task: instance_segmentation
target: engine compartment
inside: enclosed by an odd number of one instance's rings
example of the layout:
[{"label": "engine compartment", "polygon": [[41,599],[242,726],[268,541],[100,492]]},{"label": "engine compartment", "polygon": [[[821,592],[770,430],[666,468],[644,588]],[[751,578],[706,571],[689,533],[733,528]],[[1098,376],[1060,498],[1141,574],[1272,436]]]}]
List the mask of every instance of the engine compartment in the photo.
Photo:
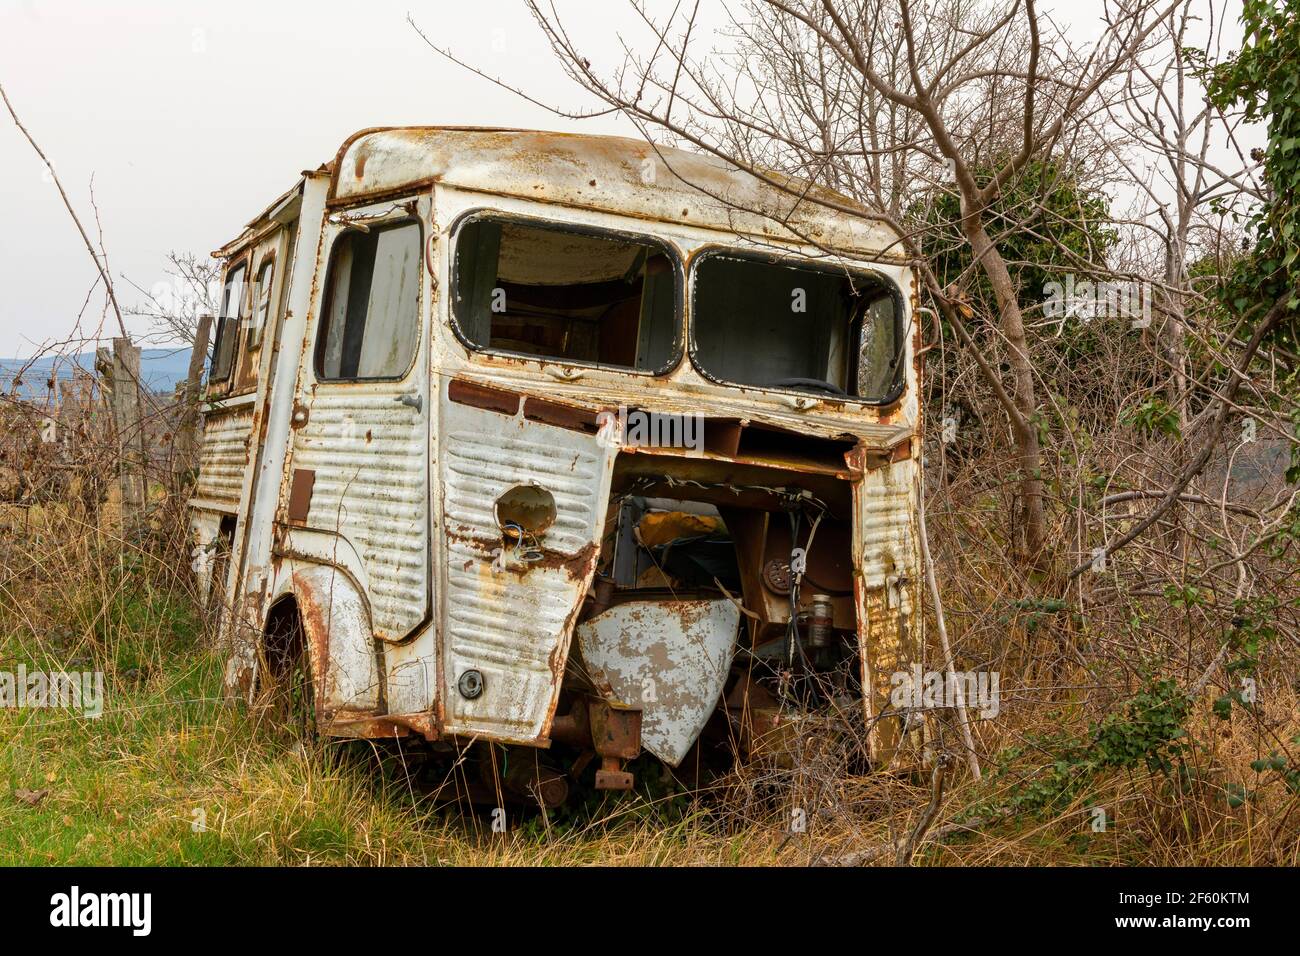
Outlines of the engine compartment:
[{"label": "engine compartment", "polygon": [[[730,459],[693,457],[658,448],[629,448],[616,461],[594,582],[580,611],[552,739],[583,746],[571,729],[595,709],[640,713],[636,728],[646,751],[692,782],[741,760],[788,760],[793,728],[813,714],[835,719],[862,714],[862,659],[859,649],[852,549],[852,492],[842,443],[753,428],[737,428]],[[633,785],[622,758],[602,752],[599,739],[591,743],[601,761],[597,787],[622,790]]]}]

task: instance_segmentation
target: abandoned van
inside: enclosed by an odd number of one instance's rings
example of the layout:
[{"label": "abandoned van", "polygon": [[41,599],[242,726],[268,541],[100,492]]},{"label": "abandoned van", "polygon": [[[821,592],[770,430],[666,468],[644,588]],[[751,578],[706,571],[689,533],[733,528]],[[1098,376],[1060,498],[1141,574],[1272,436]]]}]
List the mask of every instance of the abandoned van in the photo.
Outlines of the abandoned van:
[{"label": "abandoned van", "polygon": [[920,644],[917,508],[920,442],[914,278],[891,232],[843,198],[799,182],[741,172],[713,158],[618,138],[464,127],[363,130],[256,217],[238,238],[214,253],[225,263],[191,521],[200,586],[222,604],[228,692],[250,699],[296,674],[314,732],[331,737],[423,739],[434,752],[486,754],[490,787],[555,806],[574,783],[629,790],[643,753],[689,777],[723,751],[739,760],[779,759],[798,739],[852,725],[872,766],[890,766],[909,730],[906,714],[889,709],[891,676],[908,668]]}]

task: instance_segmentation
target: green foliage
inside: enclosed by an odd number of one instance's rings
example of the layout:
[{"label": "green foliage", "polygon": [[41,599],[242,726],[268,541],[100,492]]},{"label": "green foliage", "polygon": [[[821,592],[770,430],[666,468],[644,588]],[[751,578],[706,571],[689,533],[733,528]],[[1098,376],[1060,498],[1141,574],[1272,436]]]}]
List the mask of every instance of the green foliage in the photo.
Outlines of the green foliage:
[{"label": "green foliage", "polygon": [[1181,436],[1177,411],[1161,398],[1153,396],[1136,407],[1125,412],[1121,417],[1121,423],[1134,428],[1148,435],[1162,434],[1177,437]]},{"label": "green foliage", "polygon": [[1153,681],[1131,701],[1123,715],[1109,715],[1098,727],[1094,745],[1099,754],[1098,767],[1130,769],[1144,763],[1150,770],[1167,774],[1171,772],[1175,761],[1182,757],[1186,749],[1184,724],[1191,704],[1173,680]]},{"label": "green foliage", "polygon": [[[1024,613],[1023,622],[1027,634],[1033,634],[1053,616],[1066,611],[1069,605],[1063,599],[1030,597],[1011,602],[1010,607]],[[1012,616],[1004,613],[998,620],[1005,626],[1011,625]]]},{"label": "green foliage", "polygon": [[1246,119],[1268,125],[1268,144],[1263,156],[1263,177],[1267,186],[1267,199],[1253,213],[1247,223],[1254,240],[1252,252],[1238,261],[1224,294],[1224,301],[1238,314],[1258,303],[1270,304],[1290,292],[1290,316],[1272,337],[1293,352],[1297,344],[1300,300],[1294,293],[1300,286],[1300,59],[1300,15],[1290,0],[1244,0],[1241,17],[1245,36],[1244,46],[1235,56],[1216,65],[1202,68],[1212,104],[1222,109],[1242,108]]},{"label": "green foliage", "polygon": [[[1259,759],[1252,762],[1250,766],[1258,774],[1271,774],[1281,781],[1292,794],[1300,794],[1300,766],[1292,765],[1286,757],[1274,750],[1267,758]],[[1300,745],[1300,734],[1293,739],[1294,744]]]},{"label": "green foliage", "polygon": [[[1101,265],[1109,248],[1117,242],[1117,233],[1109,225],[1109,204],[1103,193],[1083,186],[1081,172],[1050,159],[1030,162],[986,211],[986,224],[1017,285],[1021,307],[1030,308],[1042,303],[1047,282],[1060,281],[1063,272],[1080,272],[1080,262]],[[940,281],[947,285],[971,264],[971,249],[960,233],[961,208],[958,197],[949,191],[936,196],[930,221],[942,227],[926,240]],[[975,179],[981,186],[991,181],[1002,163],[975,169]],[[984,277],[976,273],[976,296],[992,304],[992,291]]]},{"label": "green foliage", "polygon": [[[1044,815],[1059,811],[1087,792],[1090,785],[1105,771],[1145,769],[1169,777],[1187,752],[1185,722],[1190,710],[1190,702],[1173,680],[1151,680],[1128,703],[1124,709],[1090,725],[1087,736],[1073,736],[1066,733],[1027,737],[1026,745],[1001,752],[992,780],[995,787],[1013,780],[1010,798],[996,809]],[[1017,765],[1027,758],[1047,761],[1026,777],[1017,773]],[[988,810],[982,806],[976,813]]]},{"label": "green foliage", "polygon": [[1224,797],[1227,804],[1230,808],[1236,809],[1244,805],[1248,800],[1252,798],[1253,794],[1240,784],[1236,783],[1229,783],[1224,788]]},{"label": "green foliage", "polygon": [[[1235,602],[1232,629],[1228,637],[1228,648],[1237,655],[1225,664],[1224,671],[1232,677],[1254,676],[1263,649],[1278,637],[1276,622],[1283,603],[1275,594],[1264,594],[1247,599],[1240,599]],[[1215,699],[1212,709],[1214,715],[1222,720],[1230,719],[1234,704],[1246,708],[1254,707],[1252,702],[1239,686]]]},{"label": "green foliage", "polygon": [[1182,608],[1186,610],[1208,604],[1207,592],[1196,586],[1192,585],[1178,586],[1170,583],[1164,589],[1164,595],[1167,601],[1173,606]]}]

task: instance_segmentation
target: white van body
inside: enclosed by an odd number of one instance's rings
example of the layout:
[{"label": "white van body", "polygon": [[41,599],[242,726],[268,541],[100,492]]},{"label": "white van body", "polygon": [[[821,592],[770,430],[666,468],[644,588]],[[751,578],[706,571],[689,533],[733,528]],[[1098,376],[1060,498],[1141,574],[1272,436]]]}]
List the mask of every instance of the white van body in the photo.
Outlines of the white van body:
[{"label": "white van body", "polygon": [[[223,599],[231,692],[254,694],[271,619],[292,614],[306,641],[319,731],[339,737],[421,736],[431,742],[481,741],[545,749],[561,739],[599,754],[608,787],[641,748],[677,765],[710,719],[728,719],[747,749],[789,709],[776,684],[839,667],[836,692],[807,691],[817,701],[857,693],[874,761],[891,761],[907,719],[889,712],[890,676],[907,669],[919,644],[917,510],[920,446],[915,279],[892,232],[846,199],[801,183],[742,172],[709,157],[624,139],[514,130],[406,128],[365,130],[347,139],[332,162],[304,176],[221,250],[227,283],[211,371],[192,521],[202,583]],[[646,416],[703,428],[703,439],[672,446],[628,436]],[[617,747],[591,744],[593,718],[631,735]],[[651,547],[650,528],[704,528]],[[789,308],[790,329],[768,313],[775,298]],[[686,556],[686,576],[650,566]],[[727,314],[732,301],[754,316]]]}]

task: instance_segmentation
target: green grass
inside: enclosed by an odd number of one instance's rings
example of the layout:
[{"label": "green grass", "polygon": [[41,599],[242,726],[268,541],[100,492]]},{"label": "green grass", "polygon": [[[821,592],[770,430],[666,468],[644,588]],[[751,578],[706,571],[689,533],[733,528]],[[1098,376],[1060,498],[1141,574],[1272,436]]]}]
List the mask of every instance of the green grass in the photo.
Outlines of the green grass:
[{"label": "green grass", "polygon": [[[221,700],[221,661],[200,644],[198,623],[183,603],[147,589],[116,598],[105,607],[72,606],[70,616],[86,639],[57,641],[10,632],[0,644],[0,667],[12,673],[23,663],[30,670],[103,669],[105,678],[103,715],[96,719],[59,709],[0,709],[0,863],[153,864],[270,864],[380,861],[384,853],[383,838],[424,822],[429,810],[390,801],[382,776],[333,760],[324,752],[304,750],[256,711]],[[50,792],[34,807],[13,795],[19,789]]]},{"label": "green grass", "polygon": [[[0,616],[8,630],[0,640],[0,670],[104,670],[104,713],[97,719],[58,709],[0,709],[0,864],[157,865],[457,864],[518,863],[577,865],[607,862],[737,862],[733,846],[693,830],[678,806],[664,815],[636,799],[550,820],[512,813],[507,834],[493,834],[486,817],[433,806],[387,759],[385,770],[364,743],[304,747],[262,709],[227,703],[221,693],[222,660],[205,646],[197,619],[185,600],[130,582],[114,588],[109,601],[71,598],[57,613],[59,631],[38,635],[1,605]],[[49,790],[35,807],[20,801],[15,792]]]}]

